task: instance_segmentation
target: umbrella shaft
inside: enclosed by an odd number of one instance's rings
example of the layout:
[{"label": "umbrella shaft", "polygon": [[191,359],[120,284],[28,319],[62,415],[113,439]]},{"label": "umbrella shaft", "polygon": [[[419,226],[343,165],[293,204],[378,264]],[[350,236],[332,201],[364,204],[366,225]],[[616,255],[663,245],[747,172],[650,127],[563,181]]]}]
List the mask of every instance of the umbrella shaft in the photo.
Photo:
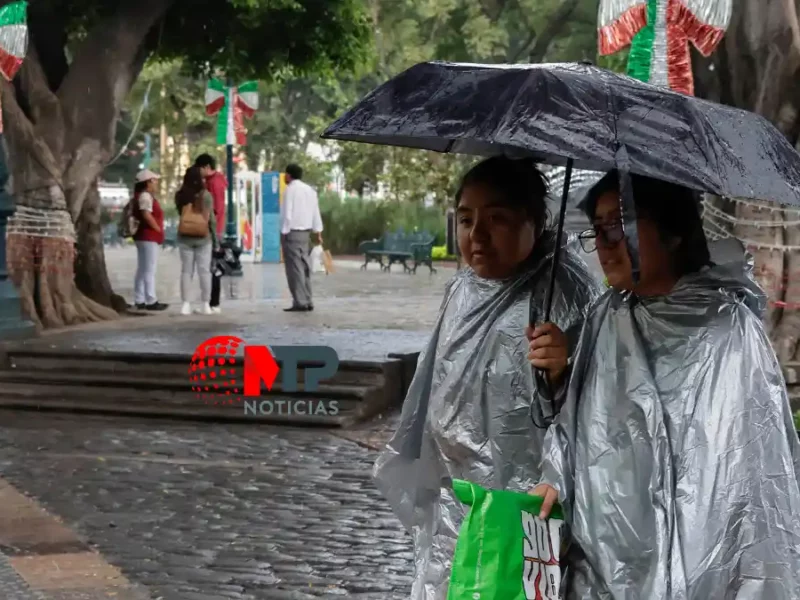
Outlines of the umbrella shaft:
[{"label": "umbrella shaft", "polygon": [[[557,226],[556,240],[546,301],[544,322],[550,322],[551,312],[555,287],[557,270],[560,262],[560,253],[563,240],[564,225],[565,219],[573,166],[573,160],[569,159],[566,166],[563,190]],[[536,324],[531,323],[532,326]]]}]

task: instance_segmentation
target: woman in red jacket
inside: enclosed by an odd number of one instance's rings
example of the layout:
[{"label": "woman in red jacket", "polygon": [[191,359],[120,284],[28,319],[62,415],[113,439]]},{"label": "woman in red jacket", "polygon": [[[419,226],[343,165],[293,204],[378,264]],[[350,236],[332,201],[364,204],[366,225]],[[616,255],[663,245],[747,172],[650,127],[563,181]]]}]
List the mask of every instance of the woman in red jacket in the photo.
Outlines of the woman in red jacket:
[{"label": "woman in red jacket", "polygon": [[155,287],[156,273],[159,248],[164,243],[164,213],[159,203],[155,197],[155,193],[159,176],[151,171],[143,170],[137,174],[134,195],[135,212],[140,222],[139,228],[134,236],[137,252],[137,268],[135,278],[135,304],[137,309],[143,309],[153,311],[161,311],[167,308],[166,304],[158,302]]}]

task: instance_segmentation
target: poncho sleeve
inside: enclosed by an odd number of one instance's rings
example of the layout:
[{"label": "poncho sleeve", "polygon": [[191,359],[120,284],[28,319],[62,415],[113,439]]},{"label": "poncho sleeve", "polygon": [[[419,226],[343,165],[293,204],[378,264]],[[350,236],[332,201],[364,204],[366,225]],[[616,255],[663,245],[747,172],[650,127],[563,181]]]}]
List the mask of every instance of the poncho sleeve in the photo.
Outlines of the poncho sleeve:
[{"label": "poncho sleeve", "polygon": [[597,302],[580,329],[571,365],[566,376],[568,377],[561,389],[556,391],[556,401],[561,403],[560,412],[546,433],[542,454],[540,483],[549,484],[559,492],[559,501],[569,520],[573,493],[574,456],[573,457],[577,415],[578,391],[581,387],[582,377],[592,357],[594,334],[605,310],[608,294]]}]

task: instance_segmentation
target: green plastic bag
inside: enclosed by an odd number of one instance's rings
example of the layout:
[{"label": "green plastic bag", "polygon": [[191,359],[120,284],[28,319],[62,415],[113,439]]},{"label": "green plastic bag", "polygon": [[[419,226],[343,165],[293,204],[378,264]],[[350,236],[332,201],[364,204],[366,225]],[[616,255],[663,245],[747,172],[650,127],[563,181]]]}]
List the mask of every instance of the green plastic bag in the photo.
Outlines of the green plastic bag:
[{"label": "green plastic bag", "polygon": [[485,489],[475,484],[460,480],[453,480],[452,484],[456,497],[465,504],[471,507],[461,527],[454,555],[447,600],[560,600],[561,572],[560,564],[563,517],[561,508],[557,505],[553,507],[549,518],[544,521],[538,518],[543,498],[517,492]]}]

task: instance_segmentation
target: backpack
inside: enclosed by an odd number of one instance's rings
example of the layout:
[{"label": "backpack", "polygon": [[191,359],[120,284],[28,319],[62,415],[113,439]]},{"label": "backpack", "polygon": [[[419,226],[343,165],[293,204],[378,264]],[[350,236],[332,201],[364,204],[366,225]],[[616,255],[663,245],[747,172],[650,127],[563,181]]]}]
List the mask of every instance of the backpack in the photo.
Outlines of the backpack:
[{"label": "backpack", "polygon": [[209,224],[210,218],[210,212],[204,211],[199,213],[194,211],[193,206],[190,202],[182,208],[178,228],[178,234],[187,237],[204,238],[210,234]]},{"label": "backpack", "polygon": [[122,239],[133,238],[139,229],[140,225],[140,221],[135,214],[135,207],[136,199],[132,198],[124,207],[117,225],[117,230],[118,234]]}]

